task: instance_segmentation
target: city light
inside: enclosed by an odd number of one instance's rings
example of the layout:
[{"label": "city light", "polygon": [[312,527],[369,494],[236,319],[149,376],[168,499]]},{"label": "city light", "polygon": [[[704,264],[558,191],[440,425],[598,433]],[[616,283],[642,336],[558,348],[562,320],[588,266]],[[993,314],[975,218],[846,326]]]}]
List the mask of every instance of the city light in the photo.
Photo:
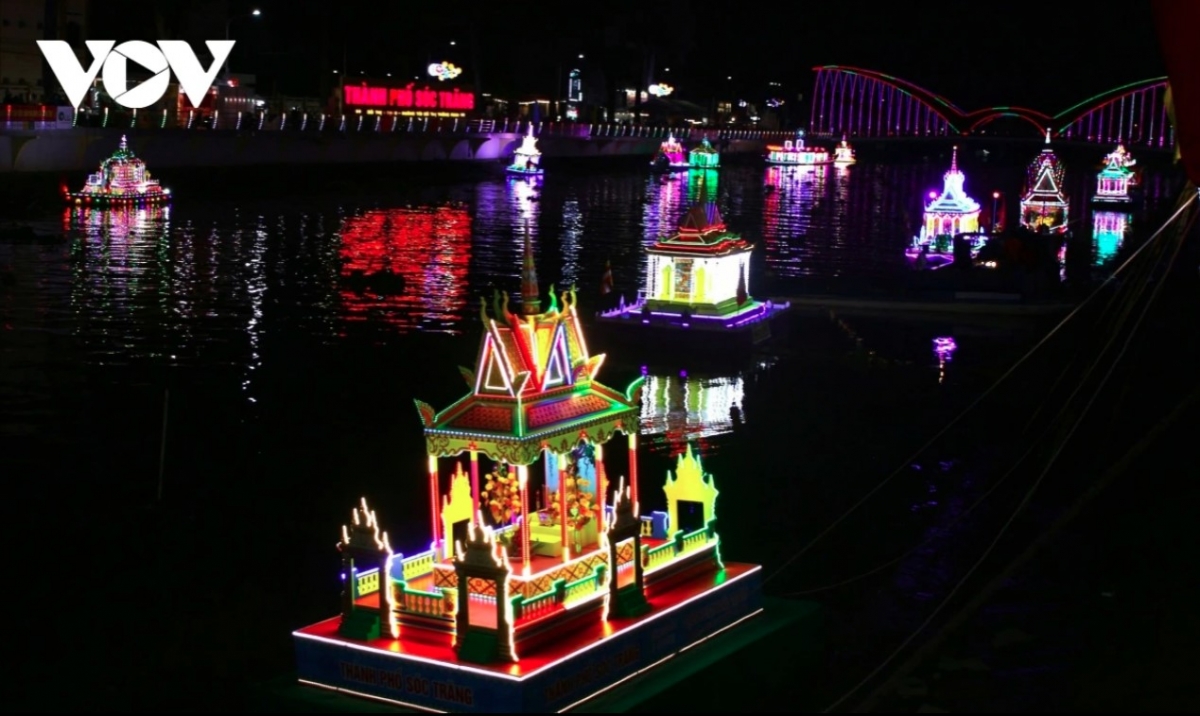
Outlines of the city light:
[{"label": "city light", "polygon": [[673,87],[664,83],[658,83],[652,84],[647,88],[648,93],[656,97],[664,97],[670,95],[673,91]]},{"label": "city light", "polygon": [[437,63],[432,63],[426,68],[429,75],[436,78],[440,81],[455,79],[462,73],[462,69],[447,61]]}]

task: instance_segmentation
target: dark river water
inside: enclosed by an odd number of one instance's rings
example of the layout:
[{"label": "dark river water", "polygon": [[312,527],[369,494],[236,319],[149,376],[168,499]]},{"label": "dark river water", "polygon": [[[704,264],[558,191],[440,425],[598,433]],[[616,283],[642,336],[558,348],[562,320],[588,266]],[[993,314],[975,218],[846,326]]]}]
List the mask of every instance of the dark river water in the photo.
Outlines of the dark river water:
[{"label": "dark river water", "polygon": [[[398,548],[424,540],[423,442],[414,397],[443,407],[465,390],[456,365],[470,365],[478,345],[478,299],[497,289],[518,291],[523,242],[529,232],[542,287],[576,285],[584,307],[596,298],[607,260],[620,293],[638,292],[644,244],[673,228],[704,185],[732,227],[756,243],[750,293],[782,297],[840,281],[864,284],[907,270],[902,252],[918,227],[921,199],[940,184],[949,151],[932,151],[928,161],[807,170],[736,165],[703,175],[654,176],[643,169],[566,168],[536,184],[497,177],[423,177],[410,168],[363,188],[346,179],[300,187],[296,175],[273,179],[304,193],[190,185],[169,209],[122,213],[69,210],[36,223],[67,238],[49,246],[0,244],[0,263],[17,277],[0,301],[0,428],[18,521],[48,551],[21,557],[60,571],[63,558],[86,588],[49,584],[37,598],[58,625],[85,618],[99,657],[129,665],[105,674],[102,698],[137,708],[165,703],[163,693],[287,672],[291,629],[337,613],[337,532],[360,495],[368,494]],[[725,558],[765,564],[770,595],[819,599],[832,611],[830,691],[854,682],[926,615],[1013,500],[966,513],[995,477],[990,444],[969,430],[937,443],[799,560],[788,559],[897,467],[1046,328],[1038,323],[863,320],[797,311],[790,341],[734,370],[704,370],[702,356],[662,355],[643,394],[643,504],[657,510],[657,483],[686,441],[698,445],[721,490],[721,528]],[[1089,262],[1102,271],[1139,230],[1140,214],[1093,215],[1084,200],[1090,194],[1091,171],[1075,176],[1079,232],[1093,234]],[[1014,196],[1023,170],[962,157],[969,194]],[[396,297],[361,296],[339,279],[350,270],[387,267],[405,276],[408,289]],[[610,354],[599,379],[623,387],[642,367]],[[29,662],[35,672],[57,649],[33,623]],[[865,579],[825,590],[916,548],[922,548]],[[1016,399],[998,414],[1030,410]],[[824,706],[818,689],[807,708]],[[1150,188],[1164,181],[1147,171]]]}]

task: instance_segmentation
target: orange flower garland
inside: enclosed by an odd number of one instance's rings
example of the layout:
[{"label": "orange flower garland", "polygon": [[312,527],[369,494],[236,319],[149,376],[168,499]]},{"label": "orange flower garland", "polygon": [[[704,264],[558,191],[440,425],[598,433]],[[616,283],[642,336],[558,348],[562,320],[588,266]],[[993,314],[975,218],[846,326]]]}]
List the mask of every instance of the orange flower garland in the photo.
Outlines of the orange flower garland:
[{"label": "orange flower garland", "polygon": [[487,506],[495,524],[501,525],[510,523],[521,511],[521,503],[519,481],[515,476],[509,476],[507,465],[501,464],[491,472],[487,474],[485,487],[481,492],[481,502]]}]

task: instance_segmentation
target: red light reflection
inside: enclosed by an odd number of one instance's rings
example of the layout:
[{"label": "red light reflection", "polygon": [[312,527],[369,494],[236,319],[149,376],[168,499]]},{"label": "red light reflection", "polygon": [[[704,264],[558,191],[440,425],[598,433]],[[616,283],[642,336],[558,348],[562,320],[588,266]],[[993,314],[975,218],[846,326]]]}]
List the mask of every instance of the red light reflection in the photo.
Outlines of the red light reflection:
[{"label": "red light reflection", "polygon": [[[406,332],[416,329],[435,332],[459,333],[467,302],[467,276],[471,246],[471,217],[464,205],[438,207],[373,210],[344,220],[342,227],[340,289],[344,320],[354,323],[375,319]],[[386,294],[352,285],[349,279],[358,270],[368,275],[388,268],[404,280],[404,289]]]}]

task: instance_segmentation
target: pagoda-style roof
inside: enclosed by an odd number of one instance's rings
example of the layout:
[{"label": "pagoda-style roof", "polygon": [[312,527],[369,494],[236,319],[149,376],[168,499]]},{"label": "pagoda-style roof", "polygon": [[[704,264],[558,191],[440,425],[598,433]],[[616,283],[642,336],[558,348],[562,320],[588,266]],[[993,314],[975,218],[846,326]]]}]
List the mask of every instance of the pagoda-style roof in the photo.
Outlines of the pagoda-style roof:
[{"label": "pagoda-style roof", "polygon": [[707,198],[707,186],[702,186],[700,200],[689,209],[682,219],[677,233],[667,237],[660,237],[647,251],[653,254],[682,255],[720,255],[740,253],[752,250],[753,245],[742,239],[740,235],[728,230],[716,204]]},{"label": "pagoda-style roof", "polygon": [[965,176],[957,166],[957,147],[953,147],[951,168],[944,175],[944,183],[943,190],[939,196],[926,206],[925,213],[941,215],[972,214],[980,211],[980,204],[964,192]]},{"label": "pagoda-style roof", "polygon": [[639,395],[644,378],[637,378],[623,393],[595,381],[605,355],[590,355],[576,311],[575,289],[556,295],[551,287],[548,311],[518,316],[509,310],[509,294],[494,294],[490,315],[486,301],[481,299],[484,330],[475,369],[459,368],[471,390],[467,395],[439,413],[426,403],[415,401],[425,427],[429,455],[450,456],[475,450],[494,460],[526,466],[537,460],[543,447],[562,453],[574,447],[581,438],[603,444],[616,432],[636,432],[641,407]]},{"label": "pagoda-style roof", "polygon": [[719,151],[713,147],[707,138],[704,138],[699,146],[697,146],[690,150],[691,153],[704,154],[715,154]]}]

